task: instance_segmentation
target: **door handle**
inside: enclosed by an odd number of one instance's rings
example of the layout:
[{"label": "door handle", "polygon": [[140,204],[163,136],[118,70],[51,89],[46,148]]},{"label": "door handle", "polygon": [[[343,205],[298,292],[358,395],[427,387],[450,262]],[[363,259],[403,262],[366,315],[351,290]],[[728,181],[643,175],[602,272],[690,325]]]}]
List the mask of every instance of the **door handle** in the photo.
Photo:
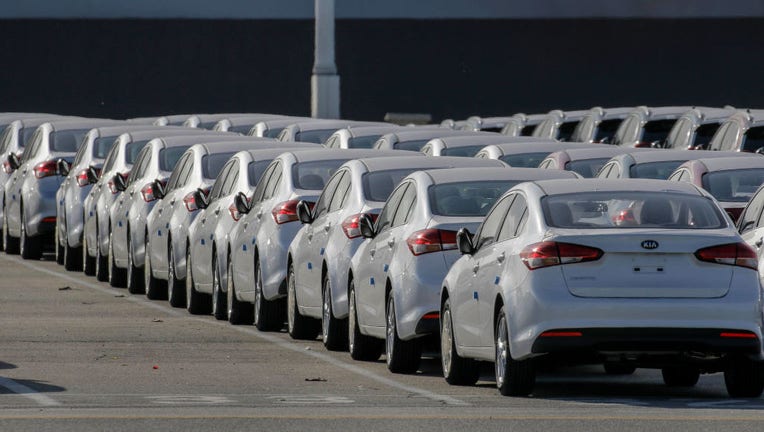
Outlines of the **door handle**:
[{"label": "door handle", "polygon": [[755,246],[758,248],[760,248],[764,243],[764,237],[761,238],[755,242]]},{"label": "door handle", "polygon": [[473,273],[477,273],[479,269],[480,265],[479,264],[475,264],[472,269]]},{"label": "door handle", "polygon": [[506,257],[504,252],[503,252],[497,257],[497,261],[500,263],[502,263],[504,262]]},{"label": "door handle", "polygon": [[262,212],[260,212],[255,215],[257,219],[261,219],[262,216]]},{"label": "door handle", "polygon": [[388,240],[387,244],[391,249],[394,246],[395,242],[395,240],[393,239],[389,240]]},{"label": "door handle", "polygon": [[171,206],[175,204],[176,200],[177,199],[172,199],[174,200],[171,200],[169,204],[171,205]]},{"label": "door handle", "polygon": [[201,223],[201,224],[205,224],[206,222],[206,218],[202,218]]},{"label": "door handle", "polygon": [[376,249],[372,249],[369,251],[369,255],[372,257],[374,257],[375,253],[376,253]]},{"label": "door handle", "polygon": [[324,231],[328,232],[329,231],[331,227],[330,224],[328,224],[323,227]]},{"label": "door handle", "polygon": [[220,214],[220,208],[218,207],[214,212],[214,213],[216,216]]},{"label": "door handle", "polygon": [[312,241],[313,235],[314,234],[310,233],[306,235],[308,236],[307,237],[308,241]]}]

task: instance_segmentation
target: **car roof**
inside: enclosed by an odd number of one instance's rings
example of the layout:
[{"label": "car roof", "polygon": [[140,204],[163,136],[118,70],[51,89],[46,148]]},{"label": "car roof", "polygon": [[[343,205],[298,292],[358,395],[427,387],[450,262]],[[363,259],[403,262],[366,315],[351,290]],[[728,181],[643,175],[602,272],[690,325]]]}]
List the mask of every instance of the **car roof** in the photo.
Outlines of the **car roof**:
[{"label": "car roof", "polygon": [[292,153],[297,162],[326,160],[347,159],[355,159],[367,157],[386,156],[398,156],[403,155],[417,157],[427,157],[422,154],[415,152],[406,152],[398,150],[351,149],[332,149],[322,147],[316,150],[309,149],[301,150],[288,150],[283,153]]},{"label": "car roof", "polygon": [[117,125],[121,123],[127,124],[127,122],[120,120],[105,119],[83,118],[77,119],[66,118],[59,120],[50,120],[45,123],[50,123],[54,130],[77,129],[90,129],[102,125]]},{"label": "car roof", "polygon": [[396,131],[400,129],[406,128],[405,126],[393,125],[368,125],[363,124],[359,125],[350,125],[344,129],[349,130],[351,137],[356,137],[376,135],[380,135]]},{"label": "car roof", "polygon": [[278,148],[279,143],[270,139],[251,139],[247,140],[246,137],[238,137],[244,139],[236,140],[230,140],[226,139],[219,141],[213,140],[197,144],[204,148],[207,153],[213,153],[248,150],[254,148]]},{"label": "car roof", "polygon": [[744,158],[729,157],[708,159],[708,158],[698,159],[694,162],[704,164],[708,171],[718,171],[739,169],[760,168],[764,168],[764,157],[756,155],[755,156]]},{"label": "car roof", "polygon": [[489,145],[484,148],[495,147],[505,154],[526,153],[535,151],[542,152],[552,152],[569,149],[588,148],[592,148],[595,146],[605,146],[602,144],[593,144],[573,142],[562,142],[549,139],[545,139],[541,141],[536,142],[532,141],[521,141]]},{"label": "car roof", "polygon": [[658,151],[649,151],[631,152],[627,153],[637,164],[662,161],[681,160],[691,160],[704,158],[749,157],[755,156],[750,153],[727,152],[719,151],[699,150],[695,151],[687,150],[660,150]]},{"label": "car roof", "polygon": [[317,120],[312,118],[306,117],[284,117],[282,118],[277,118],[265,120],[257,123],[263,123],[267,128],[284,127],[294,124],[301,121],[313,121]]},{"label": "car roof", "polygon": [[[211,134],[206,135],[190,135],[163,137],[157,137],[156,140],[161,140],[166,148],[181,146],[191,146],[189,145],[217,142],[243,141],[247,138],[239,135],[231,135],[227,136]],[[253,139],[253,143],[258,142],[257,140]]]},{"label": "car roof", "polygon": [[735,108],[731,107],[717,108],[719,107],[695,107],[685,112],[683,116],[696,118],[701,123],[708,123],[717,122],[728,118],[737,112]]},{"label": "car roof", "polygon": [[[438,167],[502,167],[507,166],[501,162],[496,160],[447,156],[437,157],[421,157],[410,158],[408,154],[404,156],[396,156],[373,158],[361,158],[357,160],[365,166],[368,171],[375,171],[414,168],[421,168],[421,170]],[[487,163],[486,161],[492,161]]]},{"label": "car roof", "polygon": [[603,120],[610,119],[624,118],[629,114],[634,111],[635,107],[612,107],[608,108],[598,107],[593,107],[587,112],[600,116]]},{"label": "car roof", "polygon": [[579,177],[571,171],[551,170],[546,170],[535,168],[520,168],[502,167],[493,168],[487,167],[482,169],[466,168],[436,169],[422,171],[436,184],[473,181],[494,180],[519,180],[528,181],[540,179],[567,179],[566,182]]},{"label": "car roof", "polygon": [[667,191],[684,193],[694,195],[703,195],[696,186],[686,182],[676,182],[664,180],[644,179],[617,179],[595,178],[587,178],[574,181],[566,180],[543,180],[533,182],[539,187],[548,195],[554,195],[581,192],[614,191],[666,192]]},{"label": "car roof", "polygon": [[[303,147],[301,146],[296,147],[288,145],[284,145],[276,148],[253,148],[237,153],[237,155],[245,153],[248,153],[253,160],[264,159],[274,159],[278,156],[286,152],[297,151],[302,151]],[[307,145],[305,148],[308,149]]]},{"label": "car roof", "polygon": [[396,135],[399,141],[440,138],[442,137],[459,135],[463,136],[467,135],[476,136],[482,136],[489,135],[494,136],[499,134],[488,132],[481,132],[461,130],[456,130],[444,128],[413,128],[410,130],[401,130],[389,133]]},{"label": "car roof", "polygon": [[112,126],[106,126],[96,127],[92,129],[96,129],[101,136],[118,135],[129,132],[145,131],[166,130],[169,126],[158,126],[142,124],[124,124],[126,125]]},{"label": "car roof", "polygon": [[561,150],[554,153],[560,153],[565,152],[571,160],[576,160],[593,159],[606,157],[610,158],[620,154],[647,151],[645,152],[654,151],[664,151],[666,150],[651,149],[647,148],[641,149],[637,149],[629,147],[602,145],[602,147],[576,148],[575,149]]},{"label": "car roof", "polygon": [[489,135],[479,135],[475,136],[471,135],[460,135],[437,138],[433,138],[433,140],[437,139],[441,140],[446,147],[458,147],[478,145],[485,145],[506,143],[510,142],[514,139],[505,135],[497,134],[491,134]]},{"label": "car roof", "polygon": [[241,139],[241,136],[202,129],[174,126],[162,126],[155,130],[146,130],[123,132],[129,134],[132,140],[137,140],[150,139],[174,136],[237,136]]}]

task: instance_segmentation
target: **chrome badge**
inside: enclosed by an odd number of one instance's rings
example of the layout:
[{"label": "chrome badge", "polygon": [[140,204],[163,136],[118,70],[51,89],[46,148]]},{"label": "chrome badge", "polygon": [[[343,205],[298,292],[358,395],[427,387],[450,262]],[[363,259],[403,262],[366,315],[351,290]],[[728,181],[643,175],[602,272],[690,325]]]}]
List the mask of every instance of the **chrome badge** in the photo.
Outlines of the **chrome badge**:
[{"label": "chrome badge", "polygon": [[646,240],[641,243],[642,248],[650,250],[655,249],[659,247],[659,243],[657,241],[651,240]]}]

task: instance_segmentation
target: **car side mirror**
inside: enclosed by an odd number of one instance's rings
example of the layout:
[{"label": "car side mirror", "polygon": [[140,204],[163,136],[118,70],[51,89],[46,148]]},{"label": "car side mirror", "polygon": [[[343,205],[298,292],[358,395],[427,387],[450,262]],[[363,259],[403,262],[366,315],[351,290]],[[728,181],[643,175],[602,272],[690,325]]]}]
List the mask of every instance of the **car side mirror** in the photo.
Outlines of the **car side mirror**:
[{"label": "car side mirror", "polygon": [[165,190],[165,185],[162,180],[158,179],[157,179],[153,182],[152,187],[152,192],[154,196],[157,199],[163,199],[165,196],[166,188]]},{"label": "car side mirror", "polygon": [[306,201],[301,200],[297,205],[296,209],[297,215],[299,219],[302,224],[311,224],[313,221],[312,212],[310,207]]},{"label": "car side mirror", "polygon": [[245,194],[243,192],[239,192],[234,199],[234,203],[237,211],[241,214],[248,214],[251,208],[249,201]]},{"label": "car side mirror", "polygon": [[58,159],[57,162],[57,167],[59,175],[64,177],[68,176],[68,175],[70,171],[70,164],[64,159]]},{"label": "car side mirror", "polygon": [[194,202],[196,205],[199,210],[205,209],[209,206],[209,202],[208,197],[204,190],[199,188],[193,192]]},{"label": "car side mirror", "polygon": [[100,175],[100,171],[97,167],[90,166],[87,170],[87,175],[88,181],[90,184],[94,184],[98,182]]},{"label": "car side mirror", "polygon": [[456,239],[458,248],[461,254],[465,255],[469,255],[473,254],[475,250],[472,241],[472,235],[467,228],[462,228],[457,232]]},{"label": "car side mirror", "polygon": [[7,159],[10,166],[13,170],[15,170],[19,168],[21,164],[19,157],[16,153],[12,152],[10,153],[9,154],[8,159]]},{"label": "car side mirror", "polygon": [[127,188],[127,181],[125,177],[124,177],[119,173],[118,173],[112,178],[112,182],[116,190],[121,192],[126,190]]},{"label": "car side mirror", "polygon": [[362,237],[367,238],[374,238],[375,235],[372,218],[367,214],[363,214],[359,220],[359,227]]}]

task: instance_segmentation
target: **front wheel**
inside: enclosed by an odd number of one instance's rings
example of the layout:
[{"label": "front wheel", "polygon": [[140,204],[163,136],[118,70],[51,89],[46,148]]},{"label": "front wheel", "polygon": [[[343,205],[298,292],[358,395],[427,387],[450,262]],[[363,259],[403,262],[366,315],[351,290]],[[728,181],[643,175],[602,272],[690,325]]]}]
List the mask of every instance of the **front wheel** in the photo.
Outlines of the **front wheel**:
[{"label": "front wheel", "polygon": [[463,385],[468,386],[473,385],[478,381],[480,374],[479,363],[473,359],[461,357],[457,352],[453,329],[453,322],[450,307],[450,300],[446,299],[441,317],[441,358],[444,377],[449,384],[454,385]]},{"label": "front wheel", "polygon": [[388,369],[394,373],[413,373],[417,371],[421,360],[421,344],[414,340],[405,341],[399,338],[397,331],[397,318],[392,290],[388,295],[387,308],[386,333],[386,358]]},{"label": "front wheel", "polygon": [[757,362],[743,357],[732,359],[724,373],[724,377],[726,388],[730,397],[735,398],[757,398],[761,396],[764,391],[764,362]]},{"label": "front wheel", "polygon": [[375,361],[379,359],[384,348],[383,340],[378,339],[362,334],[358,322],[356,302],[356,295],[352,278],[349,283],[349,294],[348,339],[348,343],[350,355],[354,360],[367,361]]},{"label": "front wheel", "polygon": [[128,245],[127,283],[127,288],[129,293],[134,294],[145,294],[144,277],[143,269],[136,266],[134,256],[135,256],[131,241]]},{"label": "front wheel", "polygon": [[82,255],[83,269],[83,273],[88,276],[95,276],[95,259],[89,256],[88,251],[87,239],[85,235],[83,235]]},{"label": "front wheel", "polygon": [[254,315],[254,325],[261,331],[277,331],[282,329],[284,324],[284,303],[281,299],[269,300],[265,299],[263,293],[263,278],[262,271],[257,255],[255,258],[255,292]]},{"label": "front wheel", "polygon": [[186,276],[185,280],[186,290],[186,307],[189,313],[194,315],[209,314],[211,313],[211,300],[209,295],[205,293],[201,293],[196,290],[193,275],[191,262],[192,262],[190,250],[188,253],[187,251],[186,268]]},{"label": "front wheel", "polygon": [[501,394],[505,396],[526,396],[531,393],[535,385],[536,372],[535,371],[535,364],[532,358],[523,360],[514,360],[511,355],[509,344],[509,339],[507,319],[504,307],[503,306],[498,316],[495,332],[495,366],[496,384]]},{"label": "front wheel", "polygon": [[6,254],[13,255],[19,254],[19,239],[11,236],[9,232],[8,221],[8,212],[7,208],[4,208],[3,221],[3,227],[2,231],[3,239],[3,247],[6,253]]},{"label": "front wheel", "polygon": [[[240,301],[236,296],[236,290],[232,275],[232,264],[229,259],[227,282],[227,295],[228,319],[231,324],[252,324],[254,320],[254,309],[252,304]],[[215,270],[217,275],[219,281],[219,271]]]},{"label": "front wheel", "polygon": [[328,271],[324,277],[323,281],[322,298],[322,338],[324,345],[328,350],[335,351],[346,350],[348,345],[348,325],[345,319],[339,319],[335,317],[332,305],[332,301],[334,294],[329,277]]},{"label": "front wheel", "polygon": [[39,237],[30,237],[27,232],[26,225],[26,221],[24,216],[23,207],[21,210],[21,222],[20,253],[22,258],[31,260],[36,259],[40,259],[42,254],[42,249]]},{"label": "front wheel", "polygon": [[167,296],[167,290],[166,281],[161,280],[153,276],[150,255],[149,238],[148,240],[148,233],[145,238],[144,259],[144,279],[145,293],[147,298],[153,300],[164,300]]},{"label": "front wheel", "polygon": [[211,308],[212,306],[212,313],[215,318],[219,320],[228,320],[227,296],[222,292],[222,287],[220,283],[220,279],[219,270],[216,257],[216,253],[213,253],[212,266],[213,279]]},{"label": "front wheel", "polygon": [[[126,287],[126,270],[119,268],[116,266],[114,250],[113,245],[113,233],[110,233],[109,242],[110,251],[108,255],[108,276],[109,284],[113,287]],[[129,236],[128,239],[129,242]]]},{"label": "front wheel", "polygon": [[291,263],[288,269],[287,284],[287,322],[288,332],[293,339],[304,340],[314,340],[318,335],[320,329],[318,324],[315,319],[301,315],[298,308],[296,292],[294,267]]},{"label": "front wheel", "polygon": [[185,287],[177,276],[176,266],[175,262],[174,249],[172,245],[172,238],[168,238],[168,282],[167,280],[168,288],[168,299],[170,306],[179,308],[186,306]]}]

